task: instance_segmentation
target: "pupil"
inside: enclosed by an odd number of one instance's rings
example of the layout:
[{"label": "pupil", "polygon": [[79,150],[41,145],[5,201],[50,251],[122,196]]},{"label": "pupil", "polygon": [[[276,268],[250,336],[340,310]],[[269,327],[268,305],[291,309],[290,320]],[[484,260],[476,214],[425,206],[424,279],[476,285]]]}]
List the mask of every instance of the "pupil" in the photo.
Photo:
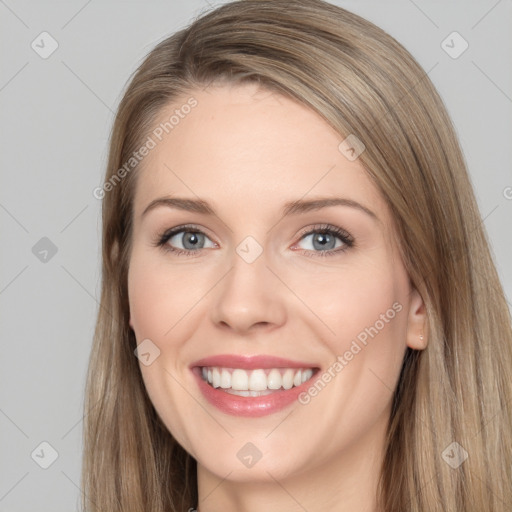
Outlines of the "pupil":
[{"label": "pupil", "polygon": [[[193,248],[191,249],[196,248],[199,243],[199,240],[198,233],[189,233],[185,234],[185,241],[184,246],[186,249]],[[187,244],[191,244],[191,247],[187,247]]]},{"label": "pupil", "polygon": [[[324,233],[320,234],[317,234],[314,239],[314,244],[315,248],[323,250],[328,249],[330,249],[334,247],[332,243],[334,240],[331,236],[331,235]],[[316,244],[320,244],[317,248]]]}]

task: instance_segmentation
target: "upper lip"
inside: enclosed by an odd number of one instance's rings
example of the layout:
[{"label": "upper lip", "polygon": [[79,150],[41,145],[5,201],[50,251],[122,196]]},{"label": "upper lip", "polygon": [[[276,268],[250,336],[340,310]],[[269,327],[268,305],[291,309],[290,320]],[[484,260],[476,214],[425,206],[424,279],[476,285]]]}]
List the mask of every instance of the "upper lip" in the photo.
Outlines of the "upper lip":
[{"label": "upper lip", "polygon": [[285,368],[317,368],[318,366],[309,362],[299,361],[268,355],[255,355],[251,356],[245,355],[223,354],[207,357],[196,361],[190,365],[190,368],[197,367],[220,367],[227,368],[252,369]]}]

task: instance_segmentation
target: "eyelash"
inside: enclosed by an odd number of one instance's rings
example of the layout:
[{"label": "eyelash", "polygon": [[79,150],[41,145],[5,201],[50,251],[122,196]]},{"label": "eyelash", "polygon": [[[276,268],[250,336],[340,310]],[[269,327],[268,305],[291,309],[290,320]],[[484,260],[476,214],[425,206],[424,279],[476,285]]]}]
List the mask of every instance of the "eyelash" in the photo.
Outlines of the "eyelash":
[{"label": "eyelash", "polygon": [[[354,246],[354,238],[346,231],[333,225],[327,224],[321,224],[308,229],[300,234],[299,242],[306,236],[316,233],[333,235],[341,240],[344,245],[336,249],[318,251],[302,250],[303,254],[309,257],[322,257],[333,256],[346,251]],[[168,240],[178,233],[183,232],[196,233],[208,236],[196,226],[192,225],[183,225],[168,230],[157,236],[152,245],[160,248],[165,252],[174,254],[178,256],[195,257],[200,250],[191,251],[187,250],[174,248],[167,244]]]}]

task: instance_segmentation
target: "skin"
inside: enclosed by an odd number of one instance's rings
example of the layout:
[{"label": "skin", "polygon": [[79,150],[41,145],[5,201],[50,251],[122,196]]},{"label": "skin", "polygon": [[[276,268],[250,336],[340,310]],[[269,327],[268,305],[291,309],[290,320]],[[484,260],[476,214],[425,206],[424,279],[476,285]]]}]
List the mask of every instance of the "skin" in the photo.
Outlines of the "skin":
[{"label": "skin", "polygon": [[[199,511],[317,511],[376,512],[375,496],[391,402],[406,347],[423,350],[427,340],[425,309],[421,296],[411,286],[396,246],[396,236],[390,211],[358,160],[351,161],[337,148],[343,139],[314,111],[292,100],[252,85],[218,85],[192,91],[161,113],[164,121],[192,95],[199,103],[149,154],[138,177],[134,205],[133,243],[128,278],[131,325],[139,343],[148,337],[160,350],[160,355],[150,366],[140,365],[145,385],[154,406],[172,435],[198,461]],[[209,404],[200,392],[188,365],[201,358],[218,354],[265,354],[307,361],[325,371],[348,350],[360,332],[372,325],[397,302],[402,308],[306,406],[296,402],[282,411],[255,419],[227,415]],[[165,230],[189,223],[205,233],[204,246],[188,257],[167,252],[153,243]],[[323,257],[313,243],[316,226],[327,223],[345,229],[355,239],[354,247]],[[335,206],[283,217],[281,211],[287,201],[339,196],[357,202],[374,212],[378,220],[351,206]],[[169,195],[208,201],[217,215],[209,215],[160,206],[141,216],[145,208],[155,199]],[[235,250],[247,236],[252,236],[264,251],[253,263],[246,263]],[[236,456],[247,442],[253,443],[263,456],[249,469]],[[166,243],[183,249],[183,232]]]}]

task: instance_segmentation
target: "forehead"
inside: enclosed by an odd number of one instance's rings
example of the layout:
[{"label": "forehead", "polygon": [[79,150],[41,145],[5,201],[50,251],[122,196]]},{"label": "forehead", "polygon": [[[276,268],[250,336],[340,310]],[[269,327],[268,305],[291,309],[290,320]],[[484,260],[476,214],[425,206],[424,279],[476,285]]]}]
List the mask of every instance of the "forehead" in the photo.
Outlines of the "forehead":
[{"label": "forehead", "polygon": [[[296,101],[252,84],[209,87],[204,90],[195,90],[179,98],[162,110],[153,132],[159,134],[161,139],[152,134],[155,146],[144,160],[137,178],[135,201],[135,216],[139,215],[150,201],[165,195],[195,196],[206,200],[220,210],[224,207],[237,208],[237,212],[271,211],[289,201],[321,195],[343,196],[370,206],[374,211],[386,209],[383,200],[358,160],[350,161],[338,148],[344,138],[313,110]],[[193,108],[183,106],[195,104]]]}]

